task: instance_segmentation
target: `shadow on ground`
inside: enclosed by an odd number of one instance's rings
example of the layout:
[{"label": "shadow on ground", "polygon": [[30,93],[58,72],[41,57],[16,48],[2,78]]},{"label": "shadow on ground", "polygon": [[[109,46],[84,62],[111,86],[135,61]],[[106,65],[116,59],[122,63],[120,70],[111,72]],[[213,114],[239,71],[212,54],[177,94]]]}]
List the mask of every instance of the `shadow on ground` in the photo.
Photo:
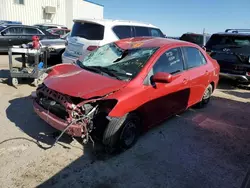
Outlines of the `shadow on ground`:
[{"label": "shadow on ground", "polygon": [[[35,113],[33,109],[32,103],[32,99],[29,97],[24,97],[20,98],[17,98],[9,101],[10,104],[6,110],[6,115],[8,119],[12,122],[20,129],[29,136],[35,140],[38,145],[39,146],[44,149],[48,149],[46,148],[48,147],[43,144],[49,145],[53,144],[54,141],[59,132],[55,129],[51,127],[45,122],[38,117]],[[64,135],[60,140],[60,142],[66,143],[68,144],[72,142],[72,138],[66,135]]]},{"label": "shadow on ground", "polygon": [[85,155],[79,158],[42,184],[37,187],[82,187],[105,188],[140,187],[176,187],[181,188],[192,187],[235,188],[240,186],[244,178],[245,173],[250,162],[250,123],[249,125],[250,118],[249,113],[250,107],[249,103],[243,103],[214,97],[206,109],[196,110],[189,110],[169,120],[162,125],[146,133],[133,148],[112,158],[102,161],[97,161],[93,163]]}]

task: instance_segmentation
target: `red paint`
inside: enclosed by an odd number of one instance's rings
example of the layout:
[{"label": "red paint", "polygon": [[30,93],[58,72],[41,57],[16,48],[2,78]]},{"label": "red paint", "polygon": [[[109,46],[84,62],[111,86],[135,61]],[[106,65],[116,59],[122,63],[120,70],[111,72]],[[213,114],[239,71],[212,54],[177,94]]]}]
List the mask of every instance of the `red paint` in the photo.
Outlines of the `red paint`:
[{"label": "red paint", "polygon": [[[197,103],[202,99],[205,89],[210,83],[214,83],[214,90],[217,86],[219,78],[219,66],[216,61],[211,58],[204,50],[197,45],[183,41],[173,40],[160,38],[141,37],[141,38],[124,39],[115,43],[123,49],[129,49],[133,47],[133,43],[141,43],[139,48],[148,47],[160,47],[155,54],[151,57],[138,75],[134,79],[129,82],[122,81],[107,77],[84,70],[75,65],[67,64],[57,65],[44,82],[47,87],[64,94],[71,96],[79,97],[86,99],[99,96],[103,96],[111,92],[116,91],[103,99],[116,99],[118,102],[110,112],[108,116],[116,117],[120,117],[130,112],[135,111],[140,114],[143,120],[145,128],[150,127],[164,120],[172,115],[180,112]],[[207,64],[199,67],[184,71],[175,75],[171,75],[164,73],[159,73],[155,75],[155,79],[160,79],[164,81],[156,83],[154,87],[151,85],[144,85],[144,80],[158,58],[161,55],[169,49],[183,46],[189,46],[198,48],[204,55],[207,61]]]},{"label": "red paint", "polygon": [[[53,127],[59,130],[63,131],[64,129],[68,124],[68,122],[59,118],[52,114],[48,114],[48,111],[44,109],[35,101],[33,101],[33,106],[34,110],[42,119]],[[68,134],[76,137],[80,137],[82,134],[82,127],[76,124],[73,125],[72,124],[66,132]]]},{"label": "red paint", "polygon": [[127,82],[122,81],[103,76],[95,73],[89,72],[75,65],[67,64],[62,64],[55,67],[44,82],[45,85],[51,89],[61,93],[66,94],[70,96],[79,97],[86,99],[98,96],[102,96],[108,93],[119,89],[125,86]]}]

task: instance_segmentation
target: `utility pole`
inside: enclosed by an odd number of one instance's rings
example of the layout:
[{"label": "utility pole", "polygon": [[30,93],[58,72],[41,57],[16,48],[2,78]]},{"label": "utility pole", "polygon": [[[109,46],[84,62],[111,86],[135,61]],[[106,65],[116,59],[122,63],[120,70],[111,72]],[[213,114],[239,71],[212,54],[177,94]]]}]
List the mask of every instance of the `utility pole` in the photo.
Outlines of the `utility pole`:
[{"label": "utility pole", "polygon": [[205,28],[203,28],[203,46],[207,45],[206,44],[206,37]]}]

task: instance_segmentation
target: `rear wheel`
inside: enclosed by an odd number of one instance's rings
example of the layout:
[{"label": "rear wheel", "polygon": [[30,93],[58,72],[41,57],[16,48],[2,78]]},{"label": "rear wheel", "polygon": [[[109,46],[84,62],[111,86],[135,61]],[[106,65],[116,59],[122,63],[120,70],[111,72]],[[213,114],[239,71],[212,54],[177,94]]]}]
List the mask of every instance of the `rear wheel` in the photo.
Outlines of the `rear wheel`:
[{"label": "rear wheel", "polygon": [[140,119],[137,115],[133,114],[129,114],[121,118],[113,119],[110,121],[105,130],[103,136],[103,144],[105,145],[109,152],[111,152],[119,150],[125,150],[130,148],[135,144],[138,139],[140,131],[139,126],[140,128]]},{"label": "rear wheel", "polygon": [[213,92],[213,88],[211,84],[209,84],[204,93],[202,99],[197,105],[199,108],[203,108],[204,107],[209,103],[211,96]]}]

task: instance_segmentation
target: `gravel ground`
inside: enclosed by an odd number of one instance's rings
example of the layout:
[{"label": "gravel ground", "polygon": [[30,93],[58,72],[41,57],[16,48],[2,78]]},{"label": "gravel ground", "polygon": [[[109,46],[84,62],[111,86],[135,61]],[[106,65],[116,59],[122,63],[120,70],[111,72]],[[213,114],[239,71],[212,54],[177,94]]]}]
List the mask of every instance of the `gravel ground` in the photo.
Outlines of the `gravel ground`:
[{"label": "gravel ground", "polygon": [[182,188],[239,188],[250,163],[250,115],[250,90],[231,87],[226,80],[222,81],[214,94],[210,104],[204,109],[191,109],[169,120],[143,135],[133,148],[121,154],[115,156],[93,155],[91,146],[83,146],[77,141],[64,136],[60,142],[50,149],[46,149],[54,140],[52,132],[56,131],[37,117],[33,111],[29,95],[35,88],[26,84],[20,85],[17,89],[6,84],[5,80],[8,75],[8,60],[6,55],[0,55],[0,164],[0,187],[62,187],[125,188],[129,187]]}]

